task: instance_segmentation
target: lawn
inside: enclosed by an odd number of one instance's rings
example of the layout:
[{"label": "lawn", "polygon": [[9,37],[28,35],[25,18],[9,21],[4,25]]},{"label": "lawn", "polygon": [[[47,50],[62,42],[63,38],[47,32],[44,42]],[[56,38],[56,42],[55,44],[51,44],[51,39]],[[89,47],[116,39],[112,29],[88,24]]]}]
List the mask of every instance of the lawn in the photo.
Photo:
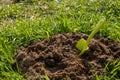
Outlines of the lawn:
[{"label": "lawn", "polygon": [[[69,32],[73,32],[77,33],[80,32],[88,35],[92,32],[94,27],[102,18],[106,18],[106,21],[104,25],[104,28],[100,30],[97,34],[110,40],[115,40],[119,42],[120,42],[120,1],[118,0],[63,0],[20,0],[20,2],[16,3],[4,3],[0,3],[0,80],[24,80],[24,74],[18,66],[19,65],[15,64],[14,54],[17,53],[18,49],[22,46],[26,47],[34,42],[41,41],[45,38],[49,39],[52,36],[58,34],[64,34]],[[110,63],[106,63],[106,64],[105,68],[107,72],[105,74],[101,75],[96,75],[95,78],[97,80],[119,80],[120,78],[120,58],[119,58],[114,61]],[[120,50],[119,53],[120,55]]]}]

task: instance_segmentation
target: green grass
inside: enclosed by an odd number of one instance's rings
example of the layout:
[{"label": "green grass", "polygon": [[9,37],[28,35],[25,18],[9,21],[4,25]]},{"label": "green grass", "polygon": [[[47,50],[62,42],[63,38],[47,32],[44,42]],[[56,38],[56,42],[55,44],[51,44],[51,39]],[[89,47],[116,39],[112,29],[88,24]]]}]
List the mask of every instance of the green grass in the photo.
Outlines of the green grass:
[{"label": "green grass", "polygon": [[[91,34],[92,29],[90,25],[92,20],[92,24],[96,24],[102,17],[106,17],[107,21],[106,20],[105,28],[100,31],[99,34],[105,37],[119,41],[120,41],[120,1],[118,0],[67,0],[39,0],[21,0],[20,3],[12,4],[0,4],[0,79],[3,80],[23,80],[23,75],[14,63],[13,55],[16,53],[17,49],[21,46],[26,46],[30,44],[34,41],[38,41],[50,36],[54,35],[58,33],[64,33],[72,31],[78,32],[82,32],[87,34]],[[100,80],[101,76],[103,77],[104,76],[106,80],[110,79],[114,80],[120,78],[120,70],[119,66],[116,66],[116,64],[120,64],[119,61],[114,63],[109,63],[108,67],[109,66],[113,66],[111,68],[107,67],[108,73],[104,75],[99,75],[98,75],[96,79]],[[111,79],[110,75],[111,76],[113,77]]]}]

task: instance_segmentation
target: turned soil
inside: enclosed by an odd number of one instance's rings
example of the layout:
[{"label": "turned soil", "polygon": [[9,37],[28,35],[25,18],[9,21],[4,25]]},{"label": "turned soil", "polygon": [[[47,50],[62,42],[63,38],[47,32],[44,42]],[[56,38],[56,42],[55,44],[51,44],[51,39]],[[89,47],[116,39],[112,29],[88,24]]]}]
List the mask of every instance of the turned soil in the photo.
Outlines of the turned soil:
[{"label": "turned soil", "polygon": [[118,58],[119,58],[120,54],[120,43],[119,43],[116,41],[109,40],[105,38],[103,38],[99,36],[98,35],[93,38],[95,39],[92,39],[89,45],[89,50],[85,52],[85,54],[80,57],[78,57],[78,54],[81,52],[75,48],[75,45],[78,40],[82,38],[87,39],[88,37],[88,35],[81,33],[76,33],[72,32],[70,33],[62,34],[58,34],[51,37],[49,38],[51,39],[45,39],[39,42],[36,42],[26,47],[21,47],[15,55],[15,59],[17,63],[19,68],[21,69],[24,74],[24,78],[27,80],[45,80],[44,78],[46,74],[50,79],[51,80],[86,80],[95,79],[95,77],[93,77],[97,74],[98,75],[103,74],[106,72],[104,67],[107,62],[111,62]]}]

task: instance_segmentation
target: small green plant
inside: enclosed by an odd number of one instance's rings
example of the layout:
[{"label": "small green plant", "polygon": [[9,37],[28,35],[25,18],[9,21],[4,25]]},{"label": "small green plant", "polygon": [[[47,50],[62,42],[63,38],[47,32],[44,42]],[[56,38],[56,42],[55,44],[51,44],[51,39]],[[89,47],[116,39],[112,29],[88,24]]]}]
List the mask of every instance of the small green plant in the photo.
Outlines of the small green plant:
[{"label": "small green plant", "polygon": [[46,71],[45,67],[43,66],[42,65],[42,69],[45,73],[45,80],[50,80],[50,79],[47,74]]},{"label": "small green plant", "polygon": [[82,38],[77,42],[76,47],[77,49],[81,51],[79,55],[77,56],[80,56],[84,54],[85,52],[86,51],[90,48],[88,46],[90,41],[98,31],[102,28],[103,28],[105,22],[105,18],[103,19],[101,19],[96,26],[92,32],[89,36],[87,40],[86,40],[83,38]]}]

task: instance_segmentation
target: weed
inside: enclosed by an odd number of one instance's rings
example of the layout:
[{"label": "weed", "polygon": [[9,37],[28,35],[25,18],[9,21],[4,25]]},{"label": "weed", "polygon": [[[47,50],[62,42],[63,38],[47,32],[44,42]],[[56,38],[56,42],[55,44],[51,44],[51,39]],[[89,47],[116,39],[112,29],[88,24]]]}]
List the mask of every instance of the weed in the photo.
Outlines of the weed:
[{"label": "weed", "polygon": [[87,40],[83,39],[83,38],[78,41],[76,45],[76,48],[79,50],[81,50],[80,54],[77,56],[80,56],[84,54],[85,52],[86,51],[90,48],[88,46],[90,41],[99,30],[103,28],[105,21],[105,19],[101,19],[96,26],[92,32],[89,36]]}]

